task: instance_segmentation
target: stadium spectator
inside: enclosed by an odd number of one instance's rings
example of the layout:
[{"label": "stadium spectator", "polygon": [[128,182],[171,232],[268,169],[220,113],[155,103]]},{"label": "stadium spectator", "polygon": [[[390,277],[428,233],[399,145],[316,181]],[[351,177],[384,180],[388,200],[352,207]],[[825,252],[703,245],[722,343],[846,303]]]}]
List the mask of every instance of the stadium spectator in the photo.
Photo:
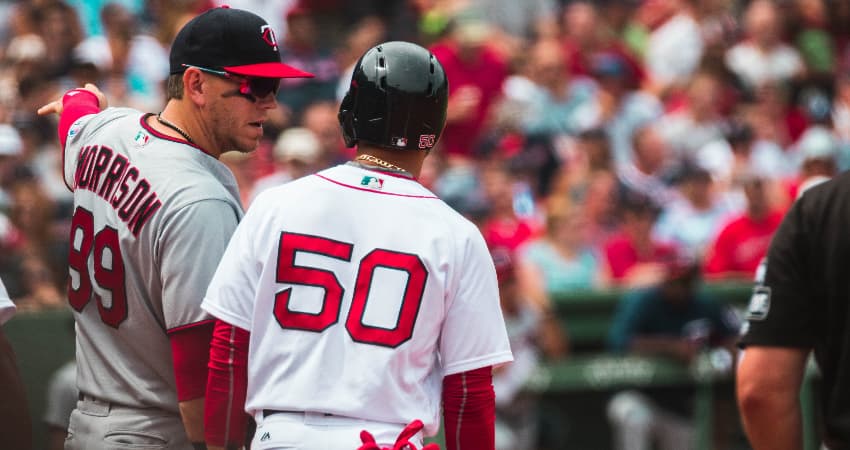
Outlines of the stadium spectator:
[{"label": "stadium spectator", "polygon": [[38,6],[37,13],[40,35],[44,41],[46,50],[45,59],[45,73],[51,77],[58,77],[66,75],[70,68],[74,48],[80,43],[84,36],[76,11],[66,3],[61,1],[44,2]]},{"label": "stadium spectator", "polygon": [[592,128],[579,133],[562,157],[564,161],[556,175],[550,195],[562,195],[571,200],[579,203],[583,202],[591,179],[597,172],[614,172],[615,168],[609,138],[602,128]]},{"label": "stadium spectator", "polygon": [[794,39],[794,45],[798,50],[809,74],[828,77],[834,71],[836,60],[836,52],[835,43],[829,33],[827,7],[824,0],[795,0],[790,7],[792,21],[796,18],[797,24]]},{"label": "stadium spectator", "polygon": [[801,161],[798,175],[790,182],[790,199],[797,199],[807,190],[834,177],[838,172],[839,142],[831,130],[822,126],[813,126],[806,131],[795,146],[796,155]]},{"label": "stadium spectator", "polygon": [[658,98],[647,92],[636,90],[637,75],[622,56],[612,53],[603,52],[594,56],[591,64],[592,76],[598,80],[600,88],[598,98],[603,126],[610,138],[613,155],[618,166],[628,165],[632,160],[633,150],[632,144],[635,132],[649,123],[661,117],[663,113],[663,107]]},{"label": "stadium spectator", "polygon": [[721,228],[716,238],[709,248],[704,269],[707,277],[714,278],[733,278],[751,280],[755,274],[758,265],[766,253],[772,237],[783,217],[783,211],[774,209],[769,201],[767,190],[768,179],[757,173],[750,173],[742,182],[747,201],[747,209],[742,215],[733,218]]},{"label": "stadium spectator", "polygon": [[729,208],[729,204],[717,198],[713,189],[713,181],[708,171],[692,162],[688,162],[680,168],[676,178],[677,195],[674,201],[663,206],[662,211],[653,229],[654,238],[664,242],[668,242],[685,251],[694,259],[701,259],[714,236],[732,213]]},{"label": "stadium spectator", "polygon": [[721,79],[709,72],[697,72],[690,80],[687,86],[685,104],[676,110],[667,113],[660,121],[658,128],[667,144],[680,159],[690,159],[694,157],[700,148],[712,141],[722,138],[725,125],[725,119],[722,115],[719,107],[722,88]]},{"label": "stadium spectator", "polygon": [[575,291],[588,291],[602,286],[601,271],[602,264],[586,242],[586,219],[579,208],[565,200],[554,199],[547,204],[545,233],[540,237],[530,241],[518,250],[519,260],[519,282],[522,292],[543,309],[547,309],[553,300],[560,295]]},{"label": "stadium spectator", "polygon": [[620,230],[605,243],[602,250],[604,254],[608,272],[614,284],[624,287],[635,287],[652,285],[660,280],[664,272],[663,262],[672,257],[676,252],[676,248],[670,244],[658,241],[652,237],[651,231],[660,211],[658,206],[648,197],[635,194],[628,194],[622,200],[619,210],[621,217]]},{"label": "stadium spectator", "polygon": [[505,248],[512,252],[516,251],[519,247],[537,235],[542,227],[532,218],[519,216],[516,211],[515,202],[515,191],[517,184],[514,178],[503,164],[496,162],[483,166],[479,179],[483,202],[489,205],[489,210],[481,226],[482,235],[490,248]]},{"label": "stadium spectator", "polygon": [[783,18],[776,4],[770,0],[755,0],[748,5],[743,17],[746,39],[732,47],[726,52],[725,59],[727,67],[738,76],[741,82],[753,92],[764,84],[789,81],[803,74],[805,67],[797,49],[782,42],[783,30]]},{"label": "stadium spectator", "polygon": [[668,203],[673,200],[674,193],[668,185],[670,174],[678,160],[662,137],[660,129],[657,125],[646,125],[635,132],[632,145],[633,151],[632,163],[619,167],[618,176],[624,195],[634,194],[646,197],[657,207]]},{"label": "stadium spectator", "polygon": [[485,19],[499,31],[499,39],[509,39],[516,42],[512,43],[518,49],[525,44],[539,38],[556,38],[559,30],[557,20],[557,0],[529,0],[521,2],[510,0],[473,0],[471,4],[480,10]]},{"label": "stadium spectator", "polygon": [[279,135],[273,149],[274,163],[274,172],[256,180],[251,195],[251,200],[264,190],[290,181],[312,173],[316,172],[320,149],[319,142],[314,133],[306,128],[294,127],[285,130]]},{"label": "stadium spectator", "polygon": [[648,0],[642,4],[644,20],[650,31],[646,47],[645,62],[652,91],[664,96],[672,90],[686,85],[690,77],[697,69],[704,51],[704,45],[698,24],[694,18],[691,2],[687,0]]},{"label": "stadium spectator", "polygon": [[[663,277],[658,283],[648,288],[627,293],[619,302],[608,337],[608,347],[613,353],[670,358],[683,364],[690,365],[707,352],[716,349],[722,357],[718,369],[731,370],[734,343],[739,327],[737,317],[697,289],[700,282],[700,269],[693,258],[671,255],[671,259],[665,261]],[[624,391],[616,394],[608,403],[608,417],[613,429],[614,448],[618,450],[643,450],[652,448],[652,442],[658,442],[661,450],[683,450],[696,448],[696,435],[693,421],[695,390],[694,386],[673,386]]]},{"label": "stadium spectator", "polygon": [[111,81],[110,85],[114,86],[121,92],[107,92],[114,105],[121,105],[115,100],[117,94],[126,90],[126,97],[130,105],[139,105],[141,110],[156,109],[162,106],[162,98],[164,84],[168,71],[168,54],[166,49],[152,36],[139,32],[138,20],[129,9],[118,3],[109,3],[101,9],[100,16],[103,27],[103,34],[90,36],[82,41],[74,50],[74,57],[82,61],[90,61]]},{"label": "stadium spectator", "polygon": [[528,50],[529,79],[533,84],[533,88],[526,100],[528,104],[526,115],[523,120],[524,131],[530,135],[550,136],[555,138],[567,135],[576,135],[581,131],[595,126],[599,123],[600,115],[596,98],[597,86],[592,79],[585,77],[575,78],[569,76],[563,51],[559,42],[555,40],[542,40],[537,42]]},{"label": "stadium spectator", "polygon": [[568,346],[567,337],[555,314],[550,311],[542,311],[524,294],[518,283],[513,253],[503,248],[491,249],[499,283],[500,302],[514,359],[512,364],[501,367],[494,372],[493,385],[496,398],[496,450],[530,450],[538,448],[537,443],[539,416],[538,405],[539,395],[526,388],[535,370],[543,360],[557,360],[565,356]]},{"label": "stadium spectator", "polygon": [[564,8],[563,19],[563,34],[561,38],[570,75],[578,77],[585,76],[593,76],[593,69],[594,61],[600,54],[607,54],[621,59],[630,73],[634,75],[631,88],[639,86],[646,76],[640,62],[634,58],[625,46],[613,32],[610,25],[600,16],[597,4],[587,1],[576,1],[568,3]]},{"label": "stadium spectator", "polygon": [[301,126],[311,131],[319,141],[320,149],[317,164],[320,168],[327,168],[351,156],[350,149],[345,148],[337,117],[338,105],[329,101],[317,101],[310,104],[304,111],[301,121]]},{"label": "stadium spectator", "polygon": [[487,43],[492,29],[481,16],[480,12],[473,10],[466,10],[455,15],[445,37],[429,48],[442,64],[450,83],[450,93],[446,125],[440,144],[442,148],[451,158],[452,163],[470,160],[484,132],[485,122],[492,107],[501,96],[502,85],[508,74],[508,66],[502,55],[496,51]]},{"label": "stadium spectator", "polygon": [[309,72],[315,74],[314,78],[282,80],[281,88],[278,92],[278,101],[298,119],[311,103],[324,100],[336,100],[336,88],[340,78],[340,70],[330,49],[324,44],[314,12],[300,2],[296,2],[286,14],[287,33],[281,41],[282,62],[293,67],[300,67]]}]

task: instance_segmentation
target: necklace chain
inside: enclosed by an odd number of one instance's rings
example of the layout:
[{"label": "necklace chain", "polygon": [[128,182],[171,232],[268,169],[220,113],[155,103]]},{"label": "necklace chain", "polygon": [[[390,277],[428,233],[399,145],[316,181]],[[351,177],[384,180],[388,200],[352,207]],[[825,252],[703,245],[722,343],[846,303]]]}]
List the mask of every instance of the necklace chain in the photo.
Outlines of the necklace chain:
[{"label": "necklace chain", "polygon": [[361,154],[355,158],[355,160],[364,161],[386,168],[403,172],[408,172],[406,169],[390,163],[384,160],[368,154]]},{"label": "necklace chain", "polygon": [[187,132],[183,131],[180,127],[162,117],[161,112],[156,115],[157,121],[163,125],[173,130],[182,136],[188,143],[194,144],[194,142]]}]

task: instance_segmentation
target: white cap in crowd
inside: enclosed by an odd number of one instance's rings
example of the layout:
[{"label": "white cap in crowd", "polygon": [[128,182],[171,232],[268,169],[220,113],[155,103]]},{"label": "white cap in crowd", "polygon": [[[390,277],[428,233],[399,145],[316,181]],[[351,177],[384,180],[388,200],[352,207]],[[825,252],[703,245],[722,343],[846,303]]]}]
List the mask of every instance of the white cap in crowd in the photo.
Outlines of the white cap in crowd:
[{"label": "white cap in crowd", "polygon": [[274,148],[274,156],[276,160],[282,161],[297,160],[309,164],[314,164],[318,159],[320,155],[320,144],[314,133],[309,129],[298,127],[294,127],[286,130],[281,133],[276,142]]},{"label": "white cap in crowd", "polygon": [[20,135],[14,127],[8,124],[0,124],[0,156],[15,156],[21,154],[23,145]]}]

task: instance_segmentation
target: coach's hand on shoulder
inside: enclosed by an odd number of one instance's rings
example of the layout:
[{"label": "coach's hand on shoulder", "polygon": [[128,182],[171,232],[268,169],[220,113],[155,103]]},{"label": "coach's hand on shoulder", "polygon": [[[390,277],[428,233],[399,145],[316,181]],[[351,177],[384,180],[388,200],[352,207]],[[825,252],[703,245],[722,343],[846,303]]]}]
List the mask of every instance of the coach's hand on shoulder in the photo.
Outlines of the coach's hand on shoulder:
[{"label": "coach's hand on shoulder", "polygon": [[[38,115],[42,115],[57,114],[61,115],[63,111],[63,104],[64,94],[63,97],[44,105],[37,110]],[[78,88],[92,92],[97,97],[99,105],[98,104],[100,110],[105,110],[108,106],[107,99],[103,92],[98,89],[94,84],[88,83],[82,88]]]}]

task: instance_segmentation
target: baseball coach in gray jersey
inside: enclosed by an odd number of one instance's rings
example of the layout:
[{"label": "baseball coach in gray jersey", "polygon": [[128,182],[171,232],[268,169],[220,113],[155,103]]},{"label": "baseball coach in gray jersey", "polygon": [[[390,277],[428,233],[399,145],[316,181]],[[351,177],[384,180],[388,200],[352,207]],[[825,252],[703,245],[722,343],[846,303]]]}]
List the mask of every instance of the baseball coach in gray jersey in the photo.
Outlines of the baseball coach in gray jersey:
[{"label": "baseball coach in gray jersey", "polygon": [[66,449],[107,449],[131,445],[162,449],[203,448],[204,394],[213,321],[200,307],[202,297],[231,235],[243,213],[234,176],[218,158],[225,151],[251,152],[259,145],[268,111],[276,107],[275,95],[281,78],[313,76],[281,63],[274,32],[262,18],[246,11],[216,7],[194,18],[183,27],[172,44],[166,106],[158,115],[126,108],[108,108],[105,96],[93,85],[68,91],[61,99],[39,108],[39,114],[59,113],[59,135],[63,151],[64,180],[75,195],[69,254],[70,283],[68,296],[76,321],[79,400],[70,420]]}]

